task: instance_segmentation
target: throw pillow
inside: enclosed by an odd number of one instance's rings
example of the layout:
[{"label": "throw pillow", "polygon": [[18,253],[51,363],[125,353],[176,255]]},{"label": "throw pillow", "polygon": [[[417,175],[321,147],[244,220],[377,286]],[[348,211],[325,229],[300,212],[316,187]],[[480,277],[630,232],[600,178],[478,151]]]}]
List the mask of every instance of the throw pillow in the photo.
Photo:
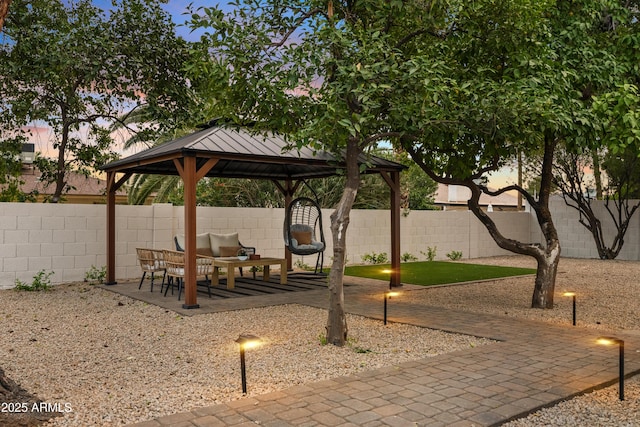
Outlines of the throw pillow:
[{"label": "throw pillow", "polygon": [[210,257],[213,257],[213,253],[211,249],[212,248],[207,247],[205,248],[196,248],[196,254]]},{"label": "throw pillow", "polygon": [[306,245],[311,244],[311,237],[312,233],[309,231],[292,231],[291,234],[294,239],[296,239],[299,245]]},{"label": "throw pillow", "polygon": [[233,257],[237,256],[238,250],[242,247],[240,246],[220,246],[219,249],[221,258],[222,257]]}]

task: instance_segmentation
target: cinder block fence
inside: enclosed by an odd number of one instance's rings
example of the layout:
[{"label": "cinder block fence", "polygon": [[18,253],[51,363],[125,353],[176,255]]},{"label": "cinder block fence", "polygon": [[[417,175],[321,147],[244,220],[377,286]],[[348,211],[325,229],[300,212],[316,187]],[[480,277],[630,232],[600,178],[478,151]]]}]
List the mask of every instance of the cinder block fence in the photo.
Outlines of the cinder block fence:
[{"label": "cinder block fence", "polygon": [[[0,288],[12,288],[16,279],[29,283],[40,270],[55,272],[50,278],[53,283],[83,280],[91,267],[102,268],[106,263],[106,207],[102,205],[0,203]],[[469,211],[412,211],[401,219],[401,253],[409,253],[423,260],[428,248],[436,248],[437,259],[446,259],[446,254],[452,251],[461,251],[464,259],[511,254],[498,247],[478,220]],[[184,229],[184,209],[164,203],[148,206],[116,206],[116,278],[122,280],[140,277],[135,248],[140,247],[173,248],[173,236]],[[282,257],[284,253],[283,226],[285,209],[269,208],[233,208],[199,207],[197,211],[197,232],[238,233],[243,244],[256,247],[258,253],[267,256]],[[347,263],[360,263],[364,254],[390,252],[390,213],[382,210],[354,210],[347,233]],[[563,257],[598,258],[591,234],[578,223],[578,215],[559,198],[553,200],[552,211],[561,239]],[[534,214],[527,212],[492,212],[491,216],[505,236],[522,241],[540,242],[541,236]],[[621,259],[640,260],[640,224],[636,215],[629,230]],[[329,217],[332,210],[323,210],[323,217],[326,243],[325,264],[331,262],[332,242]],[[293,257],[312,266],[316,257]],[[605,221],[605,228],[611,229],[610,221]]]}]

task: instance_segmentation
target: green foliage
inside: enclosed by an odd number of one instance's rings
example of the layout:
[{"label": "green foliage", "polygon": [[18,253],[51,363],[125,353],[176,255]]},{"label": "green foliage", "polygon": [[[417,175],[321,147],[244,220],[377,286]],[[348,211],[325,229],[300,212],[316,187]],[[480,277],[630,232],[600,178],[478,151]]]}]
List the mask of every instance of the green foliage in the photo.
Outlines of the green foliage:
[{"label": "green foliage", "polygon": [[385,252],[379,253],[371,252],[373,253],[368,253],[361,256],[362,262],[366,264],[383,264],[388,262],[388,254]]},{"label": "green foliage", "polygon": [[406,252],[401,255],[401,261],[404,262],[410,262],[417,261],[418,259],[417,257],[410,253]]},{"label": "green foliage", "polygon": [[47,291],[51,289],[51,285],[50,276],[54,274],[54,272],[45,272],[44,270],[40,270],[33,278],[34,279],[32,283],[28,284],[17,279],[16,278],[14,290],[18,291]]},{"label": "green foliage", "polygon": [[427,252],[420,251],[422,255],[423,255],[426,257],[427,261],[434,261],[435,257],[436,257],[437,247],[427,247]]},{"label": "green foliage", "polygon": [[85,277],[84,281],[93,284],[102,283],[106,277],[106,266],[98,268],[92,265],[90,269],[85,273]]},{"label": "green foliage", "polygon": [[162,129],[183,118],[179,113],[186,112],[185,103],[189,102],[187,82],[180,70],[188,55],[187,44],[175,36],[175,26],[156,0],[113,1],[113,8],[106,13],[88,0],[65,2],[58,0],[14,0],[0,40],[0,98],[6,108],[0,109],[0,123],[10,124],[14,132],[28,125],[49,126],[54,136],[53,148],[57,151],[55,159],[40,157],[37,163],[44,181],[56,184],[51,201],[56,201],[69,189],[64,175],[71,170],[89,174],[98,166],[116,157],[108,125],[116,120],[119,114],[140,103],[146,103]]},{"label": "green foliage", "polygon": [[446,254],[446,255],[450,260],[455,261],[459,260],[461,259],[463,255],[462,251],[452,251]]},{"label": "green foliage", "polygon": [[312,267],[302,261],[302,259],[297,259],[294,264],[294,266],[302,270],[307,271],[313,271],[314,269],[314,267]]},{"label": "green foliage", "polygon": [[328,341],[326,335],[322,334],[321,333],[318,337],[318,338],[320,345],[324,346],[328,344]]}]

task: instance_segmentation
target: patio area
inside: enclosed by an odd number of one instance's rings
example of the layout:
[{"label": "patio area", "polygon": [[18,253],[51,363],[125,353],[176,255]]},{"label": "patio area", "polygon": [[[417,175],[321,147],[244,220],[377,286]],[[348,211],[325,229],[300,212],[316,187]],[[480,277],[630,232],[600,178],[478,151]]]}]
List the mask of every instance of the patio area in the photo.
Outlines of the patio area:
[{"label": "patio area", "polygon": [[[186,316],[218,312],[286,304],[303,303],[309,298],[325,297],[327,293],[327,278],[322,276],[315,276],[305,272],[289,273],[286,285],[280,284],[280,274],[271,274],[270,280],[265,283],[259,272],[254,279],[250,272],[245,272],[243,277],[236,276],[234,289],[227,289],[226,285],[227,279],[222,275],[219,286],[211,286],[211,298],[209,298],[205,280],[198,281],[198,299],[200,307],[196,309],[184,309],[183,304],[184,296],[180,302],[177,298],[177,287],[171,296],[171,288],[166,296],[160,290],[162,279],[161,274],[155,279],[153,292],[150,291],[150,283],[147,279],[138,290],[139,281],[134,280],[111,285],[99,285],[104,289],[138,300],[174,311]],[[389,284],[377,281],[366,281],[362,279],[351,277],[345,277],[345,293],[356,292],[357,284],[362,286],[366,283],[367,291],[385,290]]]}]

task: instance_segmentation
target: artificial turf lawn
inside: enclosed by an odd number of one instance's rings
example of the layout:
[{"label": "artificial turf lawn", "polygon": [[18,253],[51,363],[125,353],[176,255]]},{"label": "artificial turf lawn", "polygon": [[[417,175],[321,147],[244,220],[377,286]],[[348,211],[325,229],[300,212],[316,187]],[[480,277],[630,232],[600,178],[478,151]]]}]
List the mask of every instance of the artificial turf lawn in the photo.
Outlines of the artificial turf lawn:
[{"label": "artificial turf lawn", "polygon": [[[401,279],[402,283],[428,286],[435,285],[482,280],[513,276],[535,274],[535,269],[472,264],[442,261],[425,261],[423,262],[410,262],[401,264]],[[350,266],[345,267],[345,275],[385,280],[389,280],[389,273],[382,270],[391,268],[390,264],[376,264],[378,265]]]}]

